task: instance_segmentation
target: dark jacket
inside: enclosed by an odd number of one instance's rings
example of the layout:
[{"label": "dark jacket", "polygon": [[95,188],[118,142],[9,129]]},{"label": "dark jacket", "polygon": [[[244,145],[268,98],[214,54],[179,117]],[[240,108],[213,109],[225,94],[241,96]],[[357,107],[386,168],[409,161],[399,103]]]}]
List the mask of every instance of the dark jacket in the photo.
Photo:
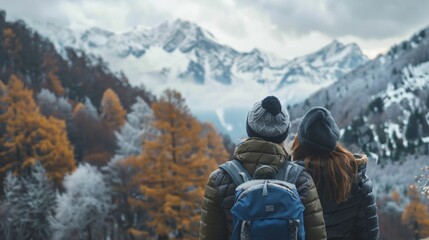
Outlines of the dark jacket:
[{"label": "dark jacket", "polygon": [[[230,238],[232,231],[232,218],[230,210],[233,205],[236,186],[228,174],[223,170],[217,168],[210,176],[206,186],[202,208],[200,231],[200,240],[225,240]],[[287,154],[280,145],[269,142],[256,138],[249,138],[237,147],[234,154],[234,159],[240,160],[252,176],[255,169],[258,164],[265,164],[277,169],[287,160]],[[310,175],[304,170],[299,176],[296,185],[298,192],[305,207],[304,216],[304,224],[307,239],[315,240],[326,239],[326,234],[321,205],[317,193],[314,183]]]},{"label": "dark jacket", "polygon": [[[320,200],[322,205],[328,239],[333,240],[345,239],[350,240],[354,239],[359,240],[372,240],[379,239],[379,229],[376,204],[374,195],[372,191],[372,181],[365,175],[366,169],[367,157],[364,155],[355,155],[355,160],[358,164],[358,174],[355,182],[351,190],[349,199],[345,202],[337,204],[333,201],[329,200],[325,197],[323,192],[319,191]],[[307,171],[312,175],[311,165],[311,161]],[[303,166],[305,165],[303,161],[297,161],[297,163]],[[319,189],[323,189],[323,185],[317,188]]]}]

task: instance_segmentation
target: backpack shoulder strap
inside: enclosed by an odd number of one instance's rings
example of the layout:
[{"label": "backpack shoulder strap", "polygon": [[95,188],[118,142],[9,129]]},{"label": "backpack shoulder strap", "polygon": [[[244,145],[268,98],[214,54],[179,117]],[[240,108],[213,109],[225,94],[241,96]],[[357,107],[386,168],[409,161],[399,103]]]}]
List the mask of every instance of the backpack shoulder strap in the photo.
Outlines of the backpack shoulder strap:
[{"label": "backpack shoulder strap", "polygon": [[230,177],[231,177],[233,181],[237,186],[252,179],[252,178],[248,172],[244,167],[240,161],[233,159],[234,160],[228,161],[220,165],[219,168],[222,169],[227,172]]},{"label": "backpack shoulder strap", "polygon": [[290,183],[295,184],[299,176],[305,169],[304,167],[299,165],[295,163],[290,161],[286,161],[282,168],[280,169],[278,178],[279,180],[283,180]]}]

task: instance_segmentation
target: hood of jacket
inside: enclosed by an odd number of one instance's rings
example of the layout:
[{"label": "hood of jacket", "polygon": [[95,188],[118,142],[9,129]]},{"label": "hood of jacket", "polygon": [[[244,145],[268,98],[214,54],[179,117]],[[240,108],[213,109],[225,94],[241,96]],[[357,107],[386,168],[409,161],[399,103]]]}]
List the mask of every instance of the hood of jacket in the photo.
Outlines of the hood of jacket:
[{"label": "hood of jacket", "polygon": [[287,160],[288,155],[282,145],[266,141],[262,139],[256,138],[248,138],[237,146],[234,153],[234,159],[241,161],[248,172],[249,172],[252,176],[258,164],[268,165],[272,167],[277,171],[283,164]]}]

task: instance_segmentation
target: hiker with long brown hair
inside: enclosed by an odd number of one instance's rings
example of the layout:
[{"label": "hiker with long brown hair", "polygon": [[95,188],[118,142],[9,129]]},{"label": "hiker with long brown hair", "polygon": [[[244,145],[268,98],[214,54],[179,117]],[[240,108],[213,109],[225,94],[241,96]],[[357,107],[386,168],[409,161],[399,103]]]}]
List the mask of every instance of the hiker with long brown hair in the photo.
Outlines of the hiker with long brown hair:
[{"label": "hiker with long brown hair", "polygon": [[300,165],[304,166],[313,178],[315,183],[322,206],[328,240],[348,239],[365,240],[379,239],[379,232],[377,212],[374,195],[372,191],[372,181],[365,175],[367,158],[365,155],[353,154],[343,147],[338,143],[340,132],[336,123],[331,114],[327,109],[320,107],[314,107],[305,114],[299,126],[297,135],[294,139],[291,146],[293,160]]},{"label": "hiker with long brown hair", "polygon": [[[283,143],[287,138],[291,124],[287,110],[281,104],[277,97],[269,96],[255,103],[248,113],[246,121],[246,130],[249,138],[240,143],[236,148],[234,154],[234,159],[238,161],[248,173],[256,178],[257,169],[262,169],[265,167],[276,170],[276,175],[282,169],[290,164],[290,157],[284,148]],[[235,202],[235,196],[237,185],[225,169],[219,168],[210,174],[205,190],[204,198],[201,211],[200,240],[224,240],[231,239],[234,229],[233,217],[231,210]],[[304,170],[298,173],[293,183],[296,187],[299,197],[304,207],[303,218],[303,222],[305,233],[305,239],[314,240],[326,240],[326,234],[321,205],[317,195],[317,191],[310,175]],[[280,235],[275,238],[267,237],[263,238],[255,236],[251,239],[293,239],[286,235]],[[279,210],[270,204],[265,206],[264,212],[274,212]],[[266,236],[272,235],[274,231],[266,232]],[[248,229],[247,225],[242,225],[242,230]],[[266,225],[275,222],[268,219]],[[287,223],[289,219],[282,219]],[[270,229],[276,229],[276,225],[274,227]]]}]

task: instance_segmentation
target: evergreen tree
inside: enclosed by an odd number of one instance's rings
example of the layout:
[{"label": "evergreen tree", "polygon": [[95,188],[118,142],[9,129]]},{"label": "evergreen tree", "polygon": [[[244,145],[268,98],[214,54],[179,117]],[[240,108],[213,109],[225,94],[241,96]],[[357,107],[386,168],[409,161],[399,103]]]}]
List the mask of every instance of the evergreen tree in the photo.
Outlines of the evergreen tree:
[{"label": "evergreen tree", "polygon": [[106,129],[106,127],[100,119],[96,110],[89,99],[87,98],[84,104],[80,103],[76,105],[73,111],[72,121],[72,125],[70,133],[70,137],[75,147],[75,152],[77,161],[80,162],[84,161],[97,166],[105,166],[114,155],[115,145],[114,133],[113,133],[112,129]]},{"label": "evergreen tree", "polygon": [[6,239],[39,240],[49,239],[51,235],[50,227],[48,219],[52,212],[55,201],[55,197],[52,185],[48,179],[45,170],[39,161],[31,167],[30,175],[20,176],[14,176],[9,172],[5,180],[5,200],[3,204],[8,210],[4,221],[2,225]]},{"label": "evergreen tree", "polygon": [[407,126],[406,127],[405,136],[407,140],[412,141],[416,140],[419,136],[419,113],[416,111],[415,111],[411,113],[409,117]]},{"label": "evergreen tree", "polygon": [[7,93],[0,101],[6,105],[5,111],[0,114],[0,123],[6,126],[5,134],[0,138],[3,150],[0,154],[0,174],[4,176],[5,173],[9,171],[19,174],[23,173],[28,167],[34,164],[36,160],[40,160],[47,172],[48,177],[58,183],[60,182],[65,174],[72,171],[75,167],[73,152],[67,137],[64,121],[51,117],[47,118],[40,114],[39,109],[33,100],[31,90],[27,90],[19,79],[12,75],[7,88]]}]

